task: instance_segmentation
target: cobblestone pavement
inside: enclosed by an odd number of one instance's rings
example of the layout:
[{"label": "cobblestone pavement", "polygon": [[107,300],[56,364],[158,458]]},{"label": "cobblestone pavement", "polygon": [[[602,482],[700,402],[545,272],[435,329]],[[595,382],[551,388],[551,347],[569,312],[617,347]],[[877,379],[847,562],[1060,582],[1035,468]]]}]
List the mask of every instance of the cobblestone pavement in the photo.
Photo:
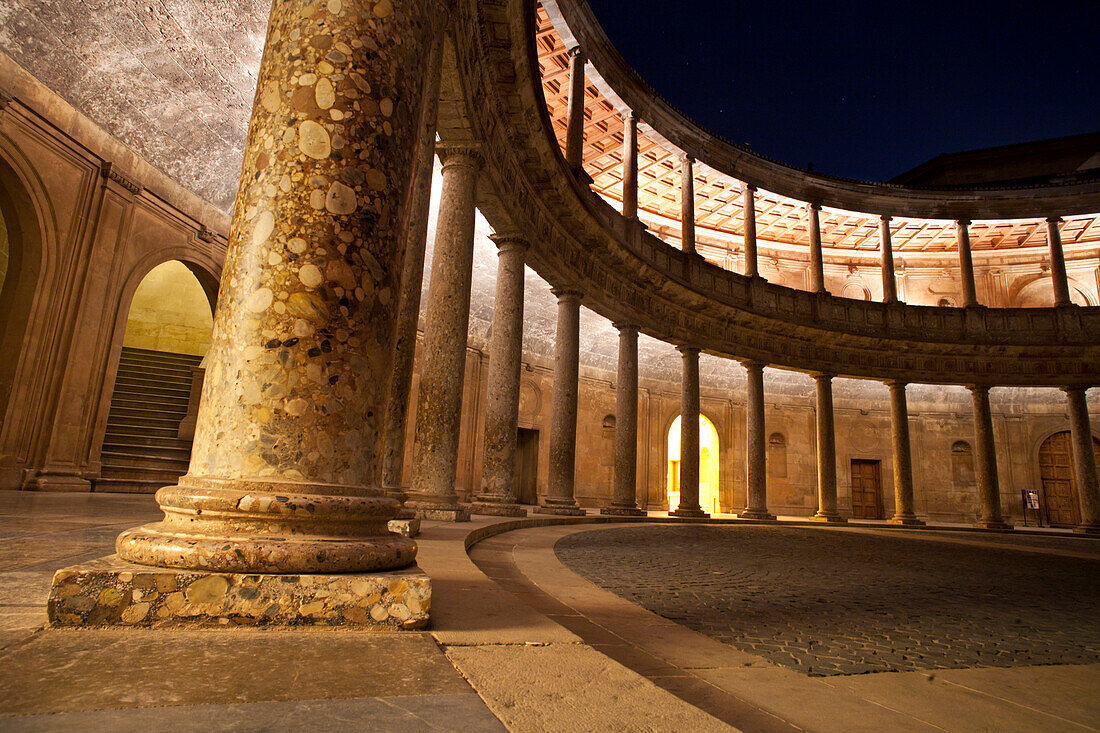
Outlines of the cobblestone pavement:
[{"label": "cobblestone pavement", "polygon": [[[565,538],[555,547],[558,556],[568,567],[591,581],[666,618],[775,663],[815,676],[987,666],[1100,663],[1100,561],[1035,553],[845,531],[766,526],[652,525],[578,533]],[[1078,542],[1066,539],[1066,548],[1078,551]]]}]

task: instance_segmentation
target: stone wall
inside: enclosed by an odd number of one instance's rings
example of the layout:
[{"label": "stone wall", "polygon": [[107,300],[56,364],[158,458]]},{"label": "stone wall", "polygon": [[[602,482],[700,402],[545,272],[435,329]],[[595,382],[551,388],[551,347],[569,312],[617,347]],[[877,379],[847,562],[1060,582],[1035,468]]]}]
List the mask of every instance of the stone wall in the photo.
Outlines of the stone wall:
[{"label": "stone wall", "polygon": [[140,283],[130,304],[123,346],[203,356],[209,349],[213,322],[210,304],[199,282],[186,266],[174,259],[154,267]]}]

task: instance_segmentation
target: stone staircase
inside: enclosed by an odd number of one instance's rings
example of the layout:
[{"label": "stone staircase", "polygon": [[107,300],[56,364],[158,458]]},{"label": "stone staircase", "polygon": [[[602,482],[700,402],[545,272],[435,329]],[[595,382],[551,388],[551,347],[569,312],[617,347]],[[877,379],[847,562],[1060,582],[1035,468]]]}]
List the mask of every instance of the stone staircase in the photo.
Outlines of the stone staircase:
[{"label": "stone staircase", "polygon": [[154,493],[160,487],[173,484],[187,471],[192,441],[177,438],[179,426],[187,411],[192,378],[191,368],[201,363],[201,357],[197,356],[124,347],[121,356],[103,445],[101,477],[94,481],[94,491],[102,492]]}]

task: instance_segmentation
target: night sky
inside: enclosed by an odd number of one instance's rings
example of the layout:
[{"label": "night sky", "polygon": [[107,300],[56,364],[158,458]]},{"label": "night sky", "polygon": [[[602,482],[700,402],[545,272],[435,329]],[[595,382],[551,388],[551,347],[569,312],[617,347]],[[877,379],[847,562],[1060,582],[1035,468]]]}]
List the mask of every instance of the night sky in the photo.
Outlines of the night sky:
[{"label": "night sky", "polygon": [[714,133],[779,160],[825,173],[869,180],[886,180],[938,154],[1100,130],[1100,0],[955,1],[858,0],[808,3],[759,0],[755,2],[624,0],[588,0],[608,36],[639,75],[683,113]]}]

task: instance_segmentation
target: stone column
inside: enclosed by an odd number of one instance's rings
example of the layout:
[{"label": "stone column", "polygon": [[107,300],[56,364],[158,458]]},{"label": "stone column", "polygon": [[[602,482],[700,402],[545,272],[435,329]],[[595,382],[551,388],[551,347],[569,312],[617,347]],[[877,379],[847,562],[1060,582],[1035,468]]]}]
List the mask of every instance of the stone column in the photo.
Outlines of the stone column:
[{"label": "stone column", "polygon": [[747,472],[747,508],[737,516],[741,518],[759,520],[776,520],[775,516],[767,511],[766,480],[766,444],[764,406],[763,363],[755,361],[744,361],[747,374],[746,418],[747,448],[746,452]]},{"label": "stone column", "polygon": [[468,510],[460,504],[455,489],[461,409],[465,370],[472,269],[476,188],[482,159],[477,147],[468,145],[445,145],[440,148],[442,163],[442,186],[428,295],[415,428],[412,483],[406,506],[415,511],[420,518],[441,521],[468,521]]},{"label": "stone column", "polygon": [[614,324],[619,331],[618,370],[616,392],[614,487],[613,499],[610,506],[601,509],[601,514],[620,516],[645,516],[646,512],[637,507],[636,498],[638,396],[638,327],[630,324]]},{"label": "stone column", "polygon": [[744,182],[741,187],[743,206],[744,236],[745,268],[744,275],[748,277],[758,277],[757,229],[756,224],[755,199],[756,187]]},{"label": "stone column", "polygon": [[847,520],[837,512],[837,485],[834,418],[832,391],[832,374],[816,374],[814,378],[816,383],[817,457],[818,489],[818,509],[811,519],[828,522],[843,522]]},{"label": "stone column", "polygon": [[679,505],[670,515],[682,517],[710,517],[708,513],[702,510],[699,503],[700,455],[700,418],[699,349],[695,347],[683,346],[677,348],[682,355],[681,421],[680,470],[680,498]]},{"label": "stone column", "polygon": [[975,526],[988,529],[1006,529],[1010,528],[1003,518],[1001,509],[994,434],[989,395],[989,387],[985,385],[972,385],[968,387],[972,394],[974,410],[975,459],[975,469],[978,487],[981,515]]},{"label": "stone column", "polygon": [[1076,532],[1094,534],[1100,533],[1100,481],[1097,474],[1097,468],[1086,396],[1087,387],[1070,387],[1065,389],[1070,417],[1072,449],[1081,520]]},{"label": "stone column", "polygon": [[887,215],[881,215],[880,222],[881,270],[882,270],[883,302],[889,304],[898,302],[893,260],[890,223],[892,218]]},{"label": "stone column", "polygon": [[695,204],[693,166],[694,159],[687,155],[681,155],[681,205],[682,227],[682,251],[689,253],[696,253],[695,220]]},{"label": "stone column", "polygon": [[382,465],[382,486],[389,495],[403,502],[407,497],[402,484],[407,428],[407,419],[414,363],[417,330],[421,300],[426,243],[434,163],[434,149],[440,88],[443,33],[433,39],[428,65],[428,75],[424,92],[425,100],[418,129],[420,137],[413,187],[407,212],[408,220],[405,230],[405,252],[402,270],[401,294],[399,298],[393,370],[387,401],[385,417],[384,449]]},{"label": "stone column", "polygon": [[637,121],[632,111],[628,110],[624,114],[623,169],[623,216],[628,219],[636,219],[638,202],[638,157],[637,134]]},{"label": "stone column", "polygon": [[[403,241],[402,226],[418,150],[417,122],[432,34],[430,4],[406,4],[381,17],[348,5],[286,0],[273,5],[237,196],[189,472],[174,486],[161,489],[156,497],[166,516],[161,522],[124,532],[115,543],[121,559],[139,563],[222,573],[343,573],[402,567],[414,561],[416,543],[386,530],[399,505],[379,486],[381,439],[392,360]],[[365,92],[345,80],[355,77],[375,91],[393,90],[384,98],[387,134],[382,132],[382,118],[357,112]]]},{"label": "stone column", "polygon": [[960,264],[960,272],[962,292],[962,306],[967,307],[979,305],[976,293],[975,279],[973,267],[969,234],[969,220],[958,220],[956,224],[958,253]]},{"label": "stone column", "polygon": [[498,270],[490,341],[481,492],[469,509],[472,513],[499,516],[526,516],[527,510],[518,505],[515,480],[519,398],[521,373],[524,297],[524,261],[528,243],[521,237],[514,235],[493,235],[493,239],[498,248]]},{"label": "stone column", "polygon": [[906,382],[888,381],[890,395],[894,485],[895,491],[895,515],[888,521],[892,524],[911,526],[923,525],[925,523],[916,517],[914,510],[913,482],[910,439],[906,397]]},{"label": "stone column", "polygon": [[1051,272],[1056,306],[1071,305],[1067,274],[1059,228],[1060,217],[1049,217],[1047,221],[1047,235],[1051,266]]},{"label": "stone column", "polygon": [[552,292],[558,297],[558,315],[556,337],[556,352],[551,411],[548,495],[544,499],[544,504],[536,508],[536,513],[582,516],[586,512],[577,505],[574,496],[579,367],[579,321],[581,292],[555,288]]},{"label": "stone column", "polygon": [[570,62],[569,85],[567,107],[566,161],[569,166],[575,170],[582,170],[583,146],[584,110],[585,102],[585,70],[586,58],[579,46],[569,50],[568,54]]},{"label": "stone column", "polygon": [[827,293],[824,282],[823,259],[820,226],[820,204],[811,203],[809,209],[809,221],[808,225],[810,242],[810,291],[817,293]]}]

